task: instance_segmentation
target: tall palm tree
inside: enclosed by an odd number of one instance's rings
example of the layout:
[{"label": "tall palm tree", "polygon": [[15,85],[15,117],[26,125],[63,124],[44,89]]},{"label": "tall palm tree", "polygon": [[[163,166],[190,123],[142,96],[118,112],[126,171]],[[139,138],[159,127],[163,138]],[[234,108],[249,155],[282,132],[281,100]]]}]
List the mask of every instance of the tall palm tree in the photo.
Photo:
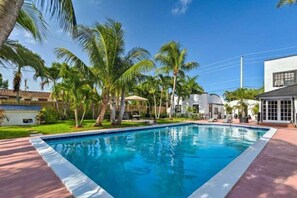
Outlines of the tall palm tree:
[{"label": "tall palm tree", "polygon": [[[167,105],[168,103],[168,90],[170,87],[172,83],[171,82],[171,78],[169,76],[165,76],[161,74],[158,74],[159,81],[160,87],[160,92],[161,92],[160,94],[159,105],[157,119],[161,118],[160,117],[161,109],[162,105],[162,101],[164,92],[165,90],[166,103]],[[168,106],[166,105],[166,112]]]},{"label": "tall palm tree", "polygon": [[[120,109],[118,118],[117,125],[121,125],[125,110],[125,95],[127,91],[131,90],[132,86],[136,84],[144,79],[143,75],[139,73],[134,73],[136,74],[128,74],[133,78],[118,78],[116,87],[117,86],[121,94]],[[125,57],[123,57],[122,62],[123,67],[122,68],[120,72],[119,70],[119,75],[126,71],[135,65],[139,62],[143,60],[147,60],[149,57],[149,52],[141,48],[133,48],[133,49],[129,51]],[[112,120],[113,123],[116,120]]]},{"label": "tall palm tree", "polygon": [[159,91],[159,79],[155,76],[149,76],[146,78],[146,82],[145,80],[144,85],[149,94],[151,94],[153,98],[154,110],[154,119],[156,120],[158,118],[157,113],[157,96],[156,96]]},{"label": "tall palm tree", "polygon": [[89,57],[89,61],[92,66],[88,67],[85,63],[69,50],[63,48],[57,49],[58,58],[63,58],[67,62],[79,66],[82,70],[87,72],[97,85],[100,85],[102,101],[101,102],[99,115],[94,126],[101,126],[107,107],[108,103],[110,99],[110,95],[114,95],[117,87],[120,81],[129,81],[136,75],[142,72],[146,72],[154,67],[153,62],[147,59],[141,60],[129,67],[127,67],[123,64],[124,44],[124,32],[121,23],[110,19],[104,24],[100,24],[98,23],[93,27],[80,26],[77,31],[76,39],[80,44]]},{"label": "tall palm tree", "polygon": [[156,61],[160,62],[162,66],[160,70],[166,73],[170,72],[171,70],[173,73],[173,83],[170,106],[170,112],[169,117],[171,120],[173,111],[174,105],[174,95],[175,93],[177,76],[180,75],[184,75],[183,71],[187,71],[196,67],[199,65],[197,62],[190,62],[186,63],[187,50],[185,49],[181,49],[181,45],[174,41],[170,41],[172,42],[167,43],[161,47],[158,54],[155,57]]},{"label": "tall palm tree", "polygon": [[[17,24],[29,31],[36,38],[40,38],[40,31],[32,26],[32,23],[34,20],[27,21],[30,12],[26,12],[25,9],[21,9],[25,6],[35,8],[30,11],[35,10],[35,14],[40,12],[36,9],[38,8],[46,13],[51,17],[55,17],[58,21],[59,26],[66,31],[71,32],[76,24],[76,19],[73,5],[72,0],[1,0],[0,3],[0,48],[7,39],[10,34],[15,26]],[[35,19],[36,23],[39,19],[39,22],[42,21],[41,24],[44,24],[41,15],[37,14]]]}]

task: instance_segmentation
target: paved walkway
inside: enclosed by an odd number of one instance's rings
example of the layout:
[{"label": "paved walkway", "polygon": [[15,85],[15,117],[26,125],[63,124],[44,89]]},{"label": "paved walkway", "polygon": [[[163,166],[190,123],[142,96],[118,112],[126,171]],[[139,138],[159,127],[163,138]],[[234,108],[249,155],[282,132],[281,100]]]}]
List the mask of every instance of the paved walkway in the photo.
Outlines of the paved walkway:
[{"label": "paved walkway", "polygon": [[[244,175],[230,193],[228,197],[233,198],[250,198],[260,197],[258,198],[283,197],[288,198],[292,197],[297,198],[297,129],[290,129],[279,129],[264,149],[252,164]],[[0,198],[33,198],[37,197],[48,198],[56,197],[59,198],[70,197],[72,196],[43,160],[35,149],[31,145],[27,138],[19,138],[21,139],[0,140]]]},{"label": "paved walkway", "polygon": [[248,198],[253,198],[257,197],[262,198],[282,197],[284,198],[297,197],[297,129],[279,129],[260,154],[251,165],[243,176],[229,194],[228,198],[237,198],[241,197]]},{"label": "paved walkway", "polygon": [[28,138],[22,138],[18,139],[0,140],[0,198],[49,198],[72,197],[72,196],[61,182],[43,160],[35,149],[28,140]]}]

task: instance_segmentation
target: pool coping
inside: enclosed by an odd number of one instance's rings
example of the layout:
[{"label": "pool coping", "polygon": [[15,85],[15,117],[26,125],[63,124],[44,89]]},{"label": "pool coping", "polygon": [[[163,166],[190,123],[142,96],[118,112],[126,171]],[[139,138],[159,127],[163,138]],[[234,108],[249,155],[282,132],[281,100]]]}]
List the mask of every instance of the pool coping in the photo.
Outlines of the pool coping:
[{"label": "pool coping", "polygon": [[190,122],[182,122],[184,123],[166,124],[149,126],[139,127],[133,127],[117,129],[106,129],[71,133],[65,134],[59,134],[36,137],[32,138],[29,140],[48,165],[62,182],[66,187],[69,192],[71,192],[74,197],[83,198],[89,197],[96,198],[108,198],[112,197],[108,192],[98,185],[66,159],[57,152],[44,141],[42,140],[55,139],[83,136],[90,136],[104,134],[111,134],[123,132],[131,132],[144,129],[160,128],[167,127],[187,125],[193,124],[202,125],[229,126],[259,129],[270,129],[263,136],[218,173],[214,176],[202,186],[192,193],[189,197],[193,198],[198,197],[208,198],[213,197],[225,197],[231,190],[251,164],[277,130],[270,127],[254,126],[250,126],[235,124],[220,124]]}]

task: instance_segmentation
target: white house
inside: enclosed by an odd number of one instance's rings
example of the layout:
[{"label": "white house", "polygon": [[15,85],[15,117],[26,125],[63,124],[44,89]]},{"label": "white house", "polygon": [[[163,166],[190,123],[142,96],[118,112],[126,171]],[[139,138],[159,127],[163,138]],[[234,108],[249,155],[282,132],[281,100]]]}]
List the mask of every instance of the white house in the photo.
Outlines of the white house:
[{"label": "white house", "polygon": [[187,109],[190,107],[195,109],[196,113],[199,113],[204,115],[206,119],[209,118],[223,118],[225,114],[224,106],[224,102],[223,98],[218,95],[214,94],[211,94],[205,93],[200,95],[198,94],[191,94],[189,98],[181,101],[177,102],[177,97],[175,97],[175,102],[174,100],[175,108],[175,112],[178,113],[187,113]]},{"label": "white house", "polygon": [[2,126],[15,125],[28,125],[37,124],[36,117],[39,113],[41,109],[41,107],[40,106],[24,105],[0,105],[0,109],[2,109],[5,111],[6,117],[9,119],[4,119]]},{"label": "white house", "polygon": [[259,98],[261,102],[261,122],[282,123],[296,123],[297,91],[297,55],[292,55],[294,56],[289,56],[273,59],[268,60],[264,62],[264,81],[265,79],[264,87],[265,93],[258,95],[257,98]]}]

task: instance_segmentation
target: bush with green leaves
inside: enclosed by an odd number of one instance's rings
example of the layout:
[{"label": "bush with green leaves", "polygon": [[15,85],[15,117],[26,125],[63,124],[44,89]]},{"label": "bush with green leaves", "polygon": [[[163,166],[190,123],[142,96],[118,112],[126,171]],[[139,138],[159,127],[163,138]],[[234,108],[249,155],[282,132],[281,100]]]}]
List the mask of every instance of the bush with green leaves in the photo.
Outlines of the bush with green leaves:
[{"label": "bush with green leaves", "polygon": [[9,121],[8,117],[6,115],[5,111],[2,109],[0,109],[0,126],[1,126],[3,121],[6,119],[8,121]]},{"label": "bush with green leaves", "polygon": [[48,124],[52,124],[57,122],[59,118],[59,114],[55,108],[49,107],[43,107],[39,114],[37,118],[38,119],[40,124],[44,123]]}]

